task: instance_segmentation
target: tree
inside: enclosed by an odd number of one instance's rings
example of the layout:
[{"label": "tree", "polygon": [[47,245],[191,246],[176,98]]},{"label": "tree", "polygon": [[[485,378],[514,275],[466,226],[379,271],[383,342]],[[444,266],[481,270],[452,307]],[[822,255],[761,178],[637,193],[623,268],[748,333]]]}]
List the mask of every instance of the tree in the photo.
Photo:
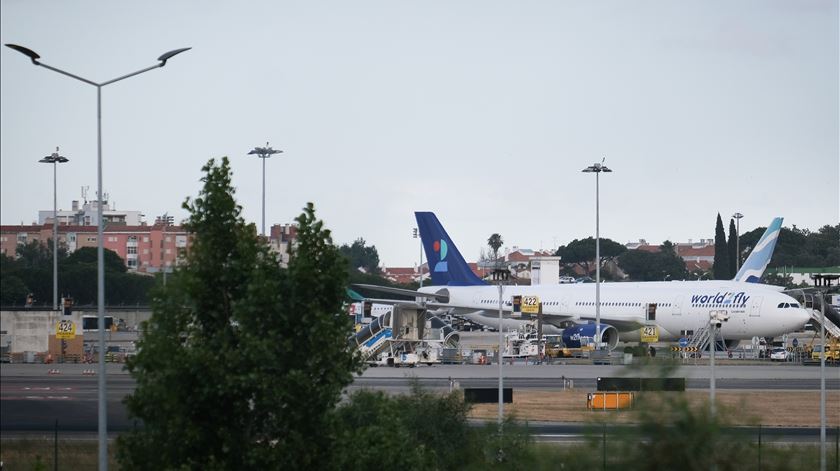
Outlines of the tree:
[{"label": "tree", "polygon": [[660,248],[660,252],[649,252],[642,250],[626,250],[619,258],[619,265],[629,276],[632,281],[649,281],[676,280],[685,279],[688,275],[684,261],[677,255],[673,245],[670,241],[665,241]]},{"label": "tree", "polygon": [[[596,240],[591,237],[584,239],[576,239],[565,246],[560,246],[554,254],[561,257],[561,263],[566,264],[574,264],[584,269],[587,274],[591,274],[595,269],[590,264],[595,262],[596,244]],[[606,238],[600,238],[600,253],[602,266],[608,261],[615,261],[617,257],[627,251],[625,246],[610,239]]]},{"label": "tree", "polygon": [[186,226],[195,237],[185,264],[177,269],[166,286],[156,286],[152,317],[144,326],[144,335],[138,343],[138,354],[126,363],[138,386],[125,401],[131,416],[143,421],[143,427],[119,437],[118,457],[125,469],[323,469],[329,466],[332,442],[330,415],[354,372],[360,371],[361,361],[345,340],[350,324],[342,309],[347,274],[345,262],[310,202],[298,219],[298,242],[287,269],[281,268],[267,246],[261,243],[253,224],[245,224],[234,198],[229,161],[224,157],[218,166],[213,159],[204,167],[203,187],[198,197],[183,204],[190,216]]},{"label": "tree", "polygon": [[30,291],[19,275],[19,271],[18,264],[16,260],[4,254],[0,254],[0,285],[0,304],[5,305],[24,305],[27,295]]},{"label": "tree", "polygon": [[[75,251],[67,257],[66,262],[69,265],[75,264],[96,267],[98,259],[97,248],[91,247],[82,247]],[[103,266],[106,273],[126,273],[127,268],[122,258],[114,251],[107,249],[103,249]]]},{"label": "tree", "polygon": [[378,252],[375,246],[367,247],[364,238],[358,238],[350,245],[344,244],[339,249],[340,253],[347,258],[350,270],[357,271],[361,268],[367,273],[372,274],[378,274],[380,271],[379,267],[380,261]]},{"label": "tree", "polygon": [[734,219],[730,219],[729,229],[728,234],[727,251],[729,263],[729,279],[734,278],[737,273],[738,267],[736,269],[738,253],[738,237]]},{"label": "tree", "polygon": [[728,248],[724,231],[722,220],[720,215],[718,212],[715,231],[715,251],[713,265],[713,270],[714,278],[719,280],[730,279],[729,270]]},{"label": "tree", "polygon": [[[823,267],[840,265],[840,224],[836,225],[826,225],[814,232],[794,226],[790,228],[783,227],[779,234],[773,256],[768,267],[794,266],[799,267]],[[766,227],[759,227],[741,235],[741,251],[748,256],[765,231]]]},{"label": "tree", "polygon": [[493,255],[493,260],[498,260],[499,256],[499,251],[501,247],[502,247],[504,243],[503,239],[501,235],[497,233],[493,233],[487,240],[488,245]]}]

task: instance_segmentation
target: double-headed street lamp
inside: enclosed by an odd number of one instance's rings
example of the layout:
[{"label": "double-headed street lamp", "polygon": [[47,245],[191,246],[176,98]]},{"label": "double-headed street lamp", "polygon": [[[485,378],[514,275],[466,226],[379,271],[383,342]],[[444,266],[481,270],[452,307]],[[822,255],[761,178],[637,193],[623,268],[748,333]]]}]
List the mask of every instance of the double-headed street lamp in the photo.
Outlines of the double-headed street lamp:
[{"label": "double-headed street lamp", "polygon": [[98,187],[97,196],[97,247],[98,335],[99,352],[98,383],[98,431],[99,445],[98,454],[100,470],[107,470],[107,421],[105,368],[104,293],[104,251],[103,222],[102,141],[101,120],[102,122],[101,90],[104,86],[165,66],[169,59],[192,48],[181,48],[167,52],[158,57],[158,63],[140,70],[99,83],[43,63],[37,53],[23,46],[12,44],[6,44],[6,46],[29,57],[34,65],[39,66],[93,86],[97,88],[97,183]]},{"label": "double-headed street lamp", "polygon": [[70,160],[58,154],[59,148],[56,146],[56,151],[50,155],[46,156],[38,161],[41,163],[48,163],[53,164],[54,176],[54,199],[53,222],[53,310],[58,311],[58,277],[57,273],[58,259],[57,253],[58,249],[58,227],[57,204],[57,164],[67,162]]},{"label": "double-headed street lamp", "polygon": [[257,155],[262,161],[262,228],[261,232],[264,237],[266,235],[265,228],[265,160],[275,154],[278,154],[284,152],[281,150],[276,150],[270,147],[268,141],[265,147],[256,147],[247,154],[250,155]]},{"label": "double-headed street lamp", "polygon": [[740,223],[740,219],[744,217],[742,213],[736,212],[732,217],[736,219],[736,274],[740,269],[740,250],[739,243],[740,231],[739,227]]},{"label": "double-headed street lamp", "polygon": [[600,311],[600,249],[599,226],[599,176],[601,172],[611,173],[612,170],[603,165],[603,159],[601,163],[596,163],[582,170],[585,173],[596,173],[596,262],[596,330],[595,341],[597,350],[601,350],[601,334]]}]

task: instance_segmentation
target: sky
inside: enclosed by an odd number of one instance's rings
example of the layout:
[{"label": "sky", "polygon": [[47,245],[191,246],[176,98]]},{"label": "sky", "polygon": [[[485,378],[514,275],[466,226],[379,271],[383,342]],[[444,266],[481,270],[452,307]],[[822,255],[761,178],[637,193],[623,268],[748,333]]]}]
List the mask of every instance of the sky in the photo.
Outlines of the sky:
[{"label": "sky", "polygon": [[[491,233],[501,233],[507,247],[547,249],[595,234],[595,177],[580,170],[602,160],[615,171],[600,178],[600,235],[623,243],[643,238],[653,243],[714,237],[715,216],[742,212],[741,233],[783,216],[787,226],[813,229],[840,221],[840,159],[838,152],[838,4],[837,0],[647,1],[496,1],[492,0],[366,1],[147,1],[143,2],[6,0],[0,1],[0,40],[34,49],[45,63],[100,82],[155,64],[159,54],[182,47],[193,47],[160,68],[102,88],[103,188],[117,209],[142,211],[149,222],[164,212],[185,219],[182,201],[199,192],[202,165],[228,155],[244,219],[261,226],[261,165],[248,151],[266,143],[285,152],[266,161],[266,224],[289,223],[310,200],[339,244],[361,237],[377,247],[383,266],[413,266],[419,262],[419,241],[412,238],[415,211],[434,211],[467,260],[476,260]],[[52,167],[36,162],[56,148],[71,161],[59,166],[58,209],[68,209],[86,185],[93,200],[96,189],[96,88],[33,65],[25,56],[3,46],[0,51],[0,223],[29,224],[52,205]]]}]

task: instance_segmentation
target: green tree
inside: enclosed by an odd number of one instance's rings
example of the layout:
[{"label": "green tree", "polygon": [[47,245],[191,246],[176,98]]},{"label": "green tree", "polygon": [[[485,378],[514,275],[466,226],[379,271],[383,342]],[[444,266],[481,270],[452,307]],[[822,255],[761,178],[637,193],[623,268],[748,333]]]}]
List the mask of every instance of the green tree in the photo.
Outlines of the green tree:
[{"label": "green tree", "polygon": [[686,279],[688,275],[684,261],[677,255],[673,244],[669,241],[665,241],[658,252],[649,252],[642,250],[628,250],[618,257],[619,265],[633,281],[654,281]]},{"label": "green tree", "polygon": [[4,254],[0,255],[0,304],[7,305],[23,305],[26,300],[26,296],[31,292],[19,275],[20,269],[16,260]]},{"label": "green tree", "polygon": [[379,266],[380,262],[378,252],[375,246],[367,246],[366,241],[362,238],[358,238],[350,245],[344,244],[339,249],[340,253],[347,258],[349,267],[351,271],[358,271],[361,267],[367,274],[379,274],[380,270]]},{"label": "green tree", "polygon": [[[800,267],[823,267],[840,265],[840,224],[836,225],[826,225],[814,232],[806,229],[800,229],[795,226],[781,229],[769,267],[795,266]],[[741,235],[741,242],[742,252],[748,256],[766,229],[765,227],[759,227],[753,230]]]},{"label": "green tree", "polygon": [[[560,246],[554,254],[561,257],[561,263],[577,265],[585,270],[587,274],[593,273],[595,269],[591,264],[595,262],[596,243],[595,238],[589,237],[585,239],[576,239],[565,246]],[[600,247],[601,263],[602,267],[608,261],[615,261],[617,257],[626,252],[627,250],[625,246],[610,239],[606,238],[600,238]]]},{"label": "green tree", "polygon": [[166,286],[157,286],[153,302],[153,314],[138,345],[138,354],[126,364],[138,385],[126,401],[130,416],[143,421],[143,427],[119,437],[118,457],[125,469],[324,469],[329,466],[333,439],[330,418],[343,390],[362,365],[345,340],[350,324],[341,309],[346,285],[346,265],[323,225],[310,203],[298,219],[298,243],[286,270],[280,267],[270,249],[259,241],[254,224],[245,224],[235,200],[228,159],[224,157],[219,165],[212,159],[204,168],[203,187],[198,197],[183,204],[190,215],[186,228],[195,236],[185,265],[176,270]]},{"label": "green tree", "polygon": [[504,243],[503,239],[501,235],[497,233],[493,233],[487,240],[488,246],[492,253],[493,260],[497,260],[499,257],[499,251],[501,247],[502,247]]},{"label": "green tree", "polygon": [[728,248],[722,220],[720,215],[718,212],[715,231],[715,251],[713,265],[713,270],[714,278],[719,280],[730,279],[729,270]]},{"label": "green tree", "polygon": [[729,277],[730,279],[734,278],[737,273],[737,268],[736,268],[738,253],[737,255],[738,247],[737,249],[738,238],[734,219],[730,219],[727,246],[727,251],[729,263]]},{"label": "green tree", "polygon": [[[82,247],[75,251],[67,257],[65,263],[69,265],[84,265],[96,268],[98,259],[97,248],[93,247]],[[103,249],[103,266],[106,273],[125,273],[127,270],[125,263],[116,252],[108,249]]]}]

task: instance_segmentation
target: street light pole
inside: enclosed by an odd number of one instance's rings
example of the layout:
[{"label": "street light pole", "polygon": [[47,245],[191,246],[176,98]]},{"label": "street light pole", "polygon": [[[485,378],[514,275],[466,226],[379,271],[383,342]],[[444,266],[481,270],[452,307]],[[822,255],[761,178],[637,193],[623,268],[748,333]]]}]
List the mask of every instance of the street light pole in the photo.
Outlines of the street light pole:
[{"label": "street light pole", "polygon": [[503,321],[503,288],[502,281],[499,280],[498,288],[499,294],[499,329],[498,362],[498,416],[498,420],[499,432],[501,433],[502,426],[504,418],[503,385],[503,350],[504,344]]},{"label": "street light pole", "polygon": [[[422,269],[423,251],[422,239],[421,238],[420,247],[420,264],[418,268],[419,276],[419,287],[422,288],[423,286],[423,273]],[[413,238],[419,238],[419,229],[414,227],[413,232]]]},{"label": "street light pole", "polygon": [[820,298],[821,311],[820,320],[820,334],[821,340],[820,365],[820,470],[825,471],[827,462],[826,459],[826,399],[825,376],[826,345],[825,326],[825,313],[826,291],[818,291],[817,294]]},{"label": "street light pole", "polygon": [[599,224],[599,176],[601,172],[612,172],[612,170],[603,165],[603,159],[601,163],[596,163],[582,170],[583,173],[596,173],[596,261],[596,325],[595,344],[597,350],[601,350],[601,333],[600,310],[600,247]]},{"label": "street light pole", "polygon": [[265,160],[275,154],[278,154],[284,152],[281,150],[276,150],[270,147],[268,141],[265,147],[256,147],[247,154],[250,155],[257,155],[262,161],[262,221],[261,232],[264,237],[265,235],[265,164]]},{"label": "street light pole", "polygon": [[57,252],[58,248],[58,233],[57,210],[57,163],[65,163],[70,160],[58,154],[59,148],[57,147],[54,153],[39,160],[40,163],[49,163],[53,164],[54,182],[53,233],[53,310],[56,311],[58,310],[58,260]]},{"label": "street light pole", "polygon": [[714,310],[709,312],[709,326],[711,331],[710,338],[711,338],[710,345],[710,412],[712,417],[714,417],[716,412],[715,398],[716,394],[715,360],[717,333],[723,322],[727,322],[729,318],[728,312],[724,310]]},{"label": "street light pole", "polygon": [[739,244],[740,230],[740,219],[743,218],[743,214],[736,212],[732,217],[736,219],[736,274],[740,269],[740,248]]},{"label": "street light pole", "polygon": [[6,46],[23,54],[30,58],[33,64],[96,87],[97,91],[97,224],[97,279],[98,343],[99,347],[98,358],[98,434],[99,442],[98,446],[99,470],[106,471],[108,466],[107,456],[107,407],[105,355],[105,340],[104,279],[104,266],[103,213],[102,150],[102,121],[101,91],[104,86],[165,66],[167,61],[176,55],[186,51],[192,48],[181,48],[164,53],[157,59],[159,63],[145,68],[104,82],[98,83],[49,65],[39,61],[40,57],[37,53],[23,46],[12,44],[6,44]]}]

